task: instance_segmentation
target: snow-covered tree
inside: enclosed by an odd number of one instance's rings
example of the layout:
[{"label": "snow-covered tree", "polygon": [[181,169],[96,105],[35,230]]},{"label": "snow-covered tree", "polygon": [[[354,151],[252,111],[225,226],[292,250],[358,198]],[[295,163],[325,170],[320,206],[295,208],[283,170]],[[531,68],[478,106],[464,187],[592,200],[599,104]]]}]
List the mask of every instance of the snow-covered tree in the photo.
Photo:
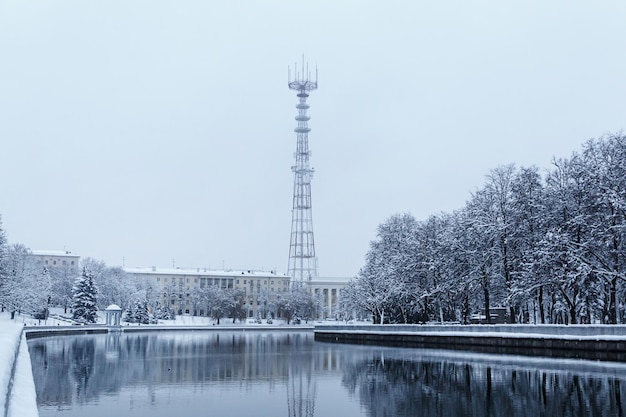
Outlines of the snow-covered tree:
[{"label": "snow-covered tree", "polygon": [[75,279],[73,290],[73,298],[71,307],[72,311],[72,316],[75,320],[86,323],[95,323],[97,318],[97,288],[94,279],[94,273],[86,266],[85,266],[81,275]]},{"label": "snow-covered tree", "polygon": [[79,274],[79,270],[77,265],[66,265],[61,265],[50,267],[48,271],[51,279],[51,303],[64,308],[64,313],[66,313],[72,302],[72,298],[73,294],[72,289],[76,278]]},{"label": "snow-covered tree", "polygon": [[485,184],[474,192],[463,208],[453,213],[433,216],[421,223],[407,215],[395,215],[380,224],[376,238],[370,245],[364,266],[343,292],[341,300],[347,315],[351,311],[367,311],[379,322],[412,322],[432,319],[436,313],[440,320],[458,319],[466,324],[472,312],[481,309],[489,323],[493,306],[506,306],[510,322],[586,323],[591,322],[619,323],[626,320],[626,304],[622,301],[626,295],[626,136],[619,134],[588,141],[580,153],[574,153],[568,158],[555,159],[551,170],[542,178],[535,167],[517,169],[512,165],[501,166],[488,173]]},{"label": "snow-covered tree", "polygon": [[245,292],[241,289],[229,289],[233,301],[230,313],[234,323],[238,320],[241,322],[247,318],[247,311],[244,305],[245,297]]},{"label": "snow-covered tree", "polygon": [[175,315],[173,311],[165,305],[164,305],[157,301],[153,310],[153,315],[155,320],[171,320],[175,318]]},{"label": "snow-covered tree", "polygon": [[6,278],[2,288],[3,303],[11,312],[13,318],[16,312],[24,311],[29,313],[33,313],[37,312],[46,306],[49,293],[49,281],[44,274],[45,270],[41,264],[31,253],[29,249],[20,244],[16,244],[9,247],[7,252],[6,267]]},{"label": "snow-covered tree", "polygon": [[143,297],[137,297],[132,301],[130,306],[127,310],[125,320],[130,323],[149,324],[155,322],[149,311],[148,304],[147,300]]}]

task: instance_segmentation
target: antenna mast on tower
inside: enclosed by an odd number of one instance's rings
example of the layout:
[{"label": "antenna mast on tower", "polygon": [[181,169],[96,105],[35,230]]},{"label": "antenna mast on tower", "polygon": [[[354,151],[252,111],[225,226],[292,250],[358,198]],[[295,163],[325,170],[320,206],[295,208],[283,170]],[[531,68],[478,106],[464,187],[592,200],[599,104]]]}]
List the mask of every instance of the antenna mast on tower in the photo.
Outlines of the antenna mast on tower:
[{"label": "antenna mast on tower", "polygon": [[297,91],[298,103],[296,107],[298,111],[296,118],[297,126],[294,130],[297,135],[297,145],[295,155],[295,164],[292,168],[294,179],[292,219],[289,255],[288,275],[292,277],[293,282],[303,283],[317,277],[317,263],[315,252],[312,217],[311,186],[311,181],[314,171],[309,165],[310,150],[308,144],[308,134],[311,130],[308,126],[309,117],[307,113],[310,105],[306,102],[310,91],[317,90],[317,67],[315,71],[315,80],[313,80],[303,56],[302,65],[299,72],[296,63],[292,79],[291,68],[288,72],[288,83],[289,89]]}]

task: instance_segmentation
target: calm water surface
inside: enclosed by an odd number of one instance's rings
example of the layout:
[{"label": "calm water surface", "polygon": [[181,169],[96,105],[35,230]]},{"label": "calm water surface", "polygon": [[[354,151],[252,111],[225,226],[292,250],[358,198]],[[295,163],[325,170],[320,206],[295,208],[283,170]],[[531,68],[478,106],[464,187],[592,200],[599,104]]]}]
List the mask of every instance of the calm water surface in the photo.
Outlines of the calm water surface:
[{"label": "calm water surface", "polygon": [[29,340],[40,416],[136,417],[283,416],[336,416],[345,417],[368,416],[508,416],[626,416],[626,364],[531,358],[445,351],[334,344],[315,342],[311,332],[176,332],[67,336]]}]

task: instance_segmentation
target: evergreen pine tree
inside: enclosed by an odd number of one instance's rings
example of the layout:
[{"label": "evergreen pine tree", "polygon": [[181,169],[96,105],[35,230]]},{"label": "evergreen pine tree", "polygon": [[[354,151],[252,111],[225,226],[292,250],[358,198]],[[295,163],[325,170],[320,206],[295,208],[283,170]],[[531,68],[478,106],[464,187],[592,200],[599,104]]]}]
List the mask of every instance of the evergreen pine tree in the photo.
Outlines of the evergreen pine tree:
[{"label": "evergreen pine tree", "polygon": [[132,303],[132,304],[127,311],[125,320],[131,323],[150,324],[152,320],[149,311],[148,307],[147,300],[139,298],[136,298]]},{"label": "evergreen pine tree", "polygon": [[137,307],[137,311],[136,316],[139,323],[144,324],[149,324],[151,320],[150,317],[149,311],[146,300],[140,300],[142,301],[138,301]]},{"label": "evergreen pine tree", "polygon": [[96,301],[97,289],[94,281],[94,277],[92,272],[86,268],[83,268],[82,275],[77,278],[72,289],[73,297],[72,305],[73,319],[86,323],[95,323],[97,316],[97,308]]},{"label": "evergreen pine tree", "polygon": [[168,308],[167,306],[163,305],[157,301],[154,310],[153,316],[155,320],[171,320],[175,318],[174,315],[173,311]]}]

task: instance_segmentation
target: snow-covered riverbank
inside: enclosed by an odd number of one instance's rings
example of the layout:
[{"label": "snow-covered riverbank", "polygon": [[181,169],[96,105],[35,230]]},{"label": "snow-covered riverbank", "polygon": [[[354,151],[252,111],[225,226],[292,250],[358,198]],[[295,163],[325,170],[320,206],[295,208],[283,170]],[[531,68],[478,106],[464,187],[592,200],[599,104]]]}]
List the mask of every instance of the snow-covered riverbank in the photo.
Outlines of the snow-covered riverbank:
[{"label": "snow-covered riverbank", "polygon": [[1,392],[0,401],[4,415],[11,417],[37,417],[38,415],[30,358],[23,330],[24,325],[21,319],[11,320],[8,313],[0,313],[0,388]]}]

